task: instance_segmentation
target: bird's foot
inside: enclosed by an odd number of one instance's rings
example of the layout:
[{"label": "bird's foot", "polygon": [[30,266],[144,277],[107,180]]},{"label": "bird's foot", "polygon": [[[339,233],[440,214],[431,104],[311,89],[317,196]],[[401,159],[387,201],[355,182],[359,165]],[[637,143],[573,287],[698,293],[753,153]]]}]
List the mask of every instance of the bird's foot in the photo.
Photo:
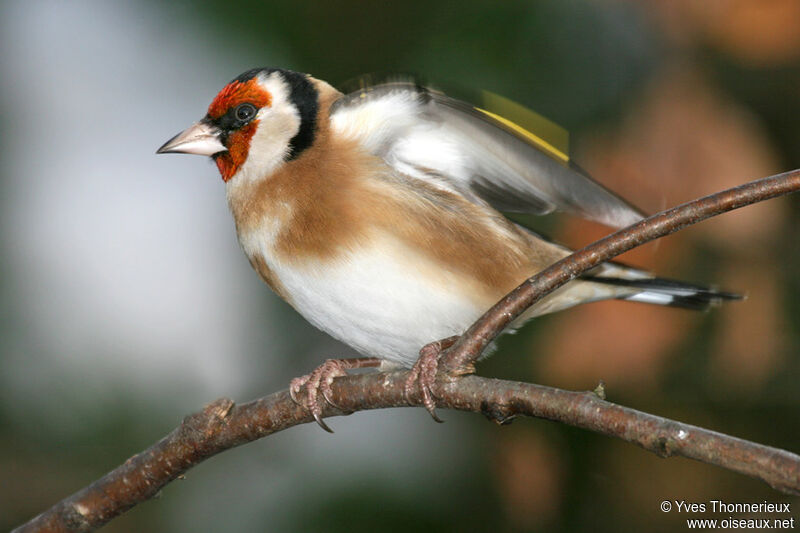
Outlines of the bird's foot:
[{"label": "bird's foot", "polygon": [[320,393],[325,402],[334,407],[343,410],[332,399],[332,384],[335,377],[345,376],[347,370],[359,368],[375,367],[379,366],[381,361],[376,358],[365,357],[363,358],[341,359],[328,359],[321,365],[308,374],[291,380],[289,389],[292,400],[299,405],[304,405],[310,412],[319,426],[326,431],[333,433],[332,429],[322,420],[322,413],[324,404],[319,401]]},{"label": "bird's foot", "polygon": [[433,389],[438,373],[439,358],[442,352],[453,345],[459,337],[453,336],[426,344],[420,351],[420,356],[411,369],[405,384],[404,393],[406,400],[410,402],[414,389],[418,386],[422,396],[423,405],[437,423],[443,422],[436,413]]}]

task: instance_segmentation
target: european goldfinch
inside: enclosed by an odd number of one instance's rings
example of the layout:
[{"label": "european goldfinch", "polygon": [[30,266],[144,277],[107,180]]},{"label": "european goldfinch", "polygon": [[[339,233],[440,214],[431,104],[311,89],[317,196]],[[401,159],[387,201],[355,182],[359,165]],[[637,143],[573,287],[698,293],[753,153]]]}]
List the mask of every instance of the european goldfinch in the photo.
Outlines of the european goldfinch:
[{"label": "european goldfinch", "polygon": [[[530,133],[505,118],[411,83],[397,82],[373,85],[346,95],[310,75],[277,68],[255,68],[233,79],[213,100],[204,118],[164,144],[157,153],[177,152],[211,156],[222,175],[240,243],[253,268],[270,287],[315,326],[371,358],[352,364],[336,362],[292,385],[293,393],[308,384],[308,405],[318,422],[321,408],[316,399],[318,386],[325,392],[341,369],[381,361],[383,367],[412,367],[425,344],[461,333],[506,293],[537,272],[569,254],[571,250],[546,240],[501,215],[503,211],[544,214],[560,210],[619,228],[639,221],[643,214],[542,144],[533,142]],[[646,272],[609,262],[547,296],[518,319],[516,326],[532,317],[599,300],[616,299],[698,309],[735,296],[684,283],[656,278]]]}]

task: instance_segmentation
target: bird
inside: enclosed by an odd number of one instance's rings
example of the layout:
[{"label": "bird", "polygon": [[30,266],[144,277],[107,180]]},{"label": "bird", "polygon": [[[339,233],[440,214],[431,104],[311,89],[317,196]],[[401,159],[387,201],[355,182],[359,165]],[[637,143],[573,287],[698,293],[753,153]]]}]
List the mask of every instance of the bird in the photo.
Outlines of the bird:
[{"label": "bird", "polygon": [[[330,404],[331,381],[352,368],[374,366],[384,369],[412,368],[406,391],[419,380],[425,407],[433,414],[430,377],[419,351],[438,339],[455,339],[499,299],[528,278],[570,254],[571,250],[504,216],[508,213],[547,214],[557,210],[619,229],[643,219],[641,211],[591,178],[560,150],[508,118],[404,78],[365,84],[347,94],[308,74],[280,68],[264,67],[247,70],[224,86],[210,104],[204,117],[162,145],[156,153],[184,153],[211,157],[220,172],[241,247],[261,280],[312,324],[365,356],[352,359],[332,359],[291,384],[292,398],[303,402],[323,429],[321,393]],[[613,299],[700,310],[739,295],[665,278],[619,263],[607,262],[553,292],[528,309],[512,324],[515,329],[531,318],[584,303]]]}]

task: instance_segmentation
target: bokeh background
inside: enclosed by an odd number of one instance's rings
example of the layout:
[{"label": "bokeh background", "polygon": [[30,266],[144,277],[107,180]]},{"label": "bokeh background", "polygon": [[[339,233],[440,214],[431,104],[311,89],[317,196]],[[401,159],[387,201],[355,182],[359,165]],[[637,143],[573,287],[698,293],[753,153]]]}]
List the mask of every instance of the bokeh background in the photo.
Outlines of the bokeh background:
[{"label": "bokeh background", "polygon": [[[262,286],[238,248],[221,181],[212,163],[198,157],[154,156],[158,145],[199,117],[223,83],[252,66],[273,65],[305,71],[336,84],[365,72],[414,72],[431,81],[501,93],[536,110],[571,130],[574,158],[599,179],[649,211],[800,165],[800,3],[795,0],[634,1],[552,0],[531,2],[423,1],[75,2],[4,0],[0,13],[0,140],[3,158],[0,172],[0,529],[9,529],[82,487],[169,432],[183,416],[222,395],[242,402],[278,390],[328,357],[353,354],[314,329]],[[522,420],[500,428],[475,415],[444,412],[445,424],[436,426],[421,409],[401,409],[333,419],[334,436],[309,424],[212,458],[164,490],[162,496],[112,522],[105,531],[569,531],[684,530],[683,516],[658,510],[661,500],[789,501],[800,520],[800,503],[754,480],[680,458],[662,460],[631,445],[546,421]],[[624,260],[669,275],[748,293],[748,300],[701,314],[620,302],[593,304],[541,319],[501,342],[501,350],[478,369],[480,373],[584,391],[604,380],[611,401],[790,450],[800,451],[800,203],[796,195],[728,214],[630,253]],[[569,246],[587,244],[608,230],[557,216],[538,225]]]}]

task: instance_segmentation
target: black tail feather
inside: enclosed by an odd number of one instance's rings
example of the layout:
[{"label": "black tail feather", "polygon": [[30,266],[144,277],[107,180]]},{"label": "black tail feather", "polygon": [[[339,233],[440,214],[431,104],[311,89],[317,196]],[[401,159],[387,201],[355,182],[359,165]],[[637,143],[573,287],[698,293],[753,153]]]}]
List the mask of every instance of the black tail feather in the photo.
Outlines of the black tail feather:
[{"label": "black tail feather", "polygon": [[706,310],[710,307],[726,301],[740,300],[745,297],[739,294],[717,290],[713,288],[695,285],[675,280],[662,278],[628,279],[593,276],[582,278],[588,281],[629,288],[638,289],[638,293],[618,297],[623,300],[643,302],[695,310]]}]

